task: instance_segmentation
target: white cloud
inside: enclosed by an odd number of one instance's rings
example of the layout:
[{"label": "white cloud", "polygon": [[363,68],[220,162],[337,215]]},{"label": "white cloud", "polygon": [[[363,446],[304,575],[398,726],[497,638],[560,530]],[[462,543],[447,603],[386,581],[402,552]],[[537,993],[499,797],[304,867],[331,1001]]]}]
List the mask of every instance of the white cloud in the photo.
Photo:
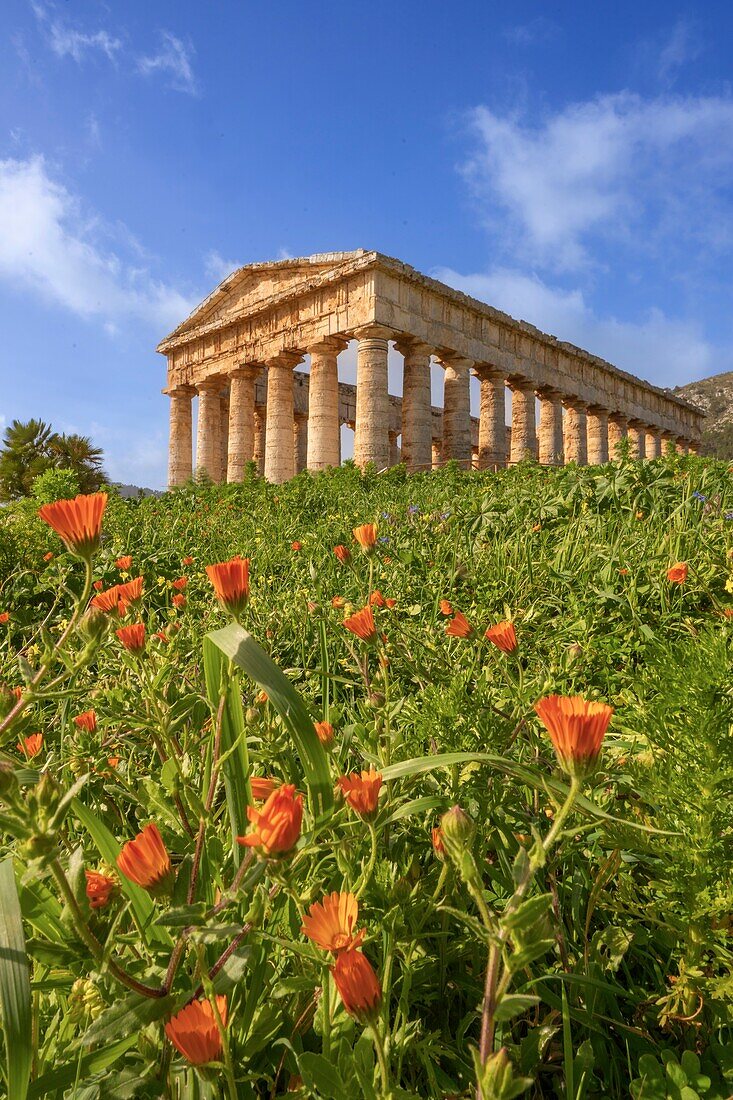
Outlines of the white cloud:
[{"label": "white cloud", "polygon": [[99,219],[82,213],[81,204],[63,185],[52,178],[42,157],[36,156],[25,160],[11,159],[0,161],[0,278],[15,288],[25,288],[83,318],[97,318],[109,326],[124,318],[135,317],[159,332],[168,330],[190,312],[193,303],[174,288],[155,279],[146,268],[135,265],[103,245],[104,228]]},{"label": "white cloud", "polygon": [[733,97],[647,98],[624,92],[570,105],[535,125],[525,124],[517,115],[503,115],[483,105],[469,116],[478,147],[463,168],[473,189],[485,222],[512,255],[552,269],[574,269],[591,263],[594,238],[634,250],[691,244],[701,252],[730,246],[733,230],[730,207],[725,205],[725,194],[733,181]]},{"label": "white cloud", "polygon": [[511,43],[518,46],[529,46],[539,42],[547,42],[557,38],[559,31],[557,24],[543,16],[539,16],[525,23],[513,25],[504,29],[502,35]]},{"label": "white cloud", "polygon": [[733,368],[733,351],[716,348],[694,322],[667,316],[659,309],[650,309],[640,322],[624,321],[612,316],[599,316],[586,301],[582,290],[553,287],[534,276],[510,269],[496,269],[487,273],[461,274],[446,267],[432,271],[434,277],[519,319],[527,320],[542,330],[595,353],[617,366],[661,386],[673,386]]},{"label": "white cloud", "polygon": [[675,24],[660,49],[658,63],[658,71],[659,79],[665,84],[671,83],[679,70],[686,64],[699,56],[701,49],[697,34],[691,23],[684,19],[679,19]]},{"label": "white cloud", "polygon": [[79,31],[54,15],[52,6],[37,2],[31,4],[35,15],[43,29],[52,50],[59,57],[69,56],[80,64],[86,55],[97,51],[102,53],[111,61],[115,61],[117,53],[122,49],[123,41],[104,29],[90,33]]},{"label": "white cloud", "polygon": [[193,95],[199,93],[192,65],[193,47],[190,43],[187,45],[170,31],[161,31],[161,47],[156,54],[140,58],[138,62],[138,70],[145,76],[160,72],[168,75],[171,89]]},{"label": "white cloud", "polygon": [[207,279],[220,283],[236,270],[242,266],[241,262],[226,259],[216,250],[212,250],[206,254],[204,262],[204,268]]}]

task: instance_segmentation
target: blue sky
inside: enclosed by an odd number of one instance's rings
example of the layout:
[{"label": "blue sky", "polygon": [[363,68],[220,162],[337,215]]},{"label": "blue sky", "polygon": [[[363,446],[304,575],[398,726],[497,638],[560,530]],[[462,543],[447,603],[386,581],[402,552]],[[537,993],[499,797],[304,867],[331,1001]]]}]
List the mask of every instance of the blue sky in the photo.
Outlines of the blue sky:
[{"label": "blue sky", "polygon": [[125,0],[4,0],[0,74],[0,325],[3,333],[0,423],[38,415],[62,429],[89,433],[106,449],[108,471],[117,479],[159,487],[165,479],[167,418],[164,362],[154,345],[233,268],[243,263],[361,247],[384,251],[655,382],[670,386],[733,368],[733,63],[733,6],[728,3],[507,3],[431,0],[274,0],[270,4],[245,0]]}]

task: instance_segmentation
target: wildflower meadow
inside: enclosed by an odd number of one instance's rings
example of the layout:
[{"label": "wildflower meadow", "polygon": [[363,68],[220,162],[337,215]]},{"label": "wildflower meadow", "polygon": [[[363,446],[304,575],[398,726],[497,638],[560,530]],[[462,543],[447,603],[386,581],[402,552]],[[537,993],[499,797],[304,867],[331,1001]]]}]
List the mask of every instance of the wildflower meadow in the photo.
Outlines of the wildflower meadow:
[{"label": "wildflower meadow", "polygon": [[250,474],[241,485],[192,484],[162,496],[124,502],[112,491],[47,503],[24,500],[0,511],[0,927],[1,1091],[11,1100],[159,1097],[258,1100],[282,1095],[340,1100],[594,1098],[725,1100],[733,1095],[733,799],[733,491],[727,463],[670,453],[660,460],[550,469],[527,463],[494,475],[446,468],[427,475],[361,473],[352,465],[275,487]]}]

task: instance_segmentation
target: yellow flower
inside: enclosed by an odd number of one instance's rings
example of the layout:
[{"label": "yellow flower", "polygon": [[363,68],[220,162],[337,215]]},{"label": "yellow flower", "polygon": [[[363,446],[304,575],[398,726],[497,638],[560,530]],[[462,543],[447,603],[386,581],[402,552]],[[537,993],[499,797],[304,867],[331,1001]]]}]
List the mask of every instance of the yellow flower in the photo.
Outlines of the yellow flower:
[{"label": "yellow flower", "polygon": [[730,576],[726,582],[725,587],[726,592],[733,594],[733,576]]}]

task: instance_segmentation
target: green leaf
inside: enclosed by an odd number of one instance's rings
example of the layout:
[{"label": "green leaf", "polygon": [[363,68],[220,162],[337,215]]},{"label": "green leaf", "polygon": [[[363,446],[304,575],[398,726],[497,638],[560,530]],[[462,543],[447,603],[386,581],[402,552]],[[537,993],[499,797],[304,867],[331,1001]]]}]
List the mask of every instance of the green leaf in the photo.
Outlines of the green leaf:
[{"label": "green leaf", "polygon": [[149,998],[136,993],[132,993],[108,1008],[92,1023],[83,1036],[81,1042],[84,1047],[96,1046],[100,1043],[107,1042],[122,1034],[127,1035],[138,1032],[141,1028],[171,1012],[177,1001],[170,995],[157,998]]},{"label": "green leaf", "polygon": [[0,865],[0,1005],[5,1045],[7,1100],[24,1100],[27,1094],[32,1061],[32,1037],[30,975],[12,859],[7,858]]},{"label": "green leaf", "polygon": [[[170,936],[163,927],[150,923],[155,906],[147,893],[124,876],[120,875],[121,889],[130,902],[131,908],[138,923],[150,940],[169,946],[173,943]],[[120,845],[106,826],[92,811],[77,799],[72,804],[73,812],[91,836],[103,860],[112,866],[116,866],[116,861],[121,849]]]},{"label": "green leaf", "polygon": [[506,1022],[523,1013],[540,1003],[540,998],[534,995],[516,994],[506,994],[501,1000],[496,1009],[495,1016],[496,1023]]},{"label": "green leaf", "polygon": [[307,1087],[325,1100],[347,1100],[348,1094],[344,1084],[338,1072],[333,1064],[321,1054],[307,1052],[300,1055],[298,1059],[298,1065],[304,1082]]},{"label": "green leaf", "polygon": [[244,835],[248,824],[246,809],[252,802],[249,780],[250,770],[246,739],[245,719],[238,682],[229,673],[229,660],[225,657],[223,649],[212,641],[213,635],[206,635],[203,642],[203,658],[207,693],[214,723],[218,716],[222,695],[225,700],[221,715],[220,759],[232,835],[232,854],[234,863],[238,866],[241,860],[241,849],[236,838]]},{"label": "green leaf", "polygon": [[132,1034],[126,1037],[60,1066],[55,1067],[30,1084],[26,1100],[39,1100],[49,1093],[57,1093],[78,1081],[82,1082],[86,1077],[102,1071],[115,1063],[123,1054],[137,1043],[137,1034]]},{"label": "green leaf", "polygon": [[541,921],[544,925],[552,904],[552,895],[548,893],[531,898],[521,904],[514,912],[501,916],[501,925],[515,933],[527,933],[537,921]]},{"label": "green leaf", "polygon": [[288,679],[249,633],[235,622],[222,629],[208,634],[204,640],[205,662],[208,643],[214,645],[266,691],[269,699],[284,721],[293,738],[301,760],[314,814],[318,822],[330,816],[333,805],[333,783],[326,754],[318,738],[305,704]]}]

